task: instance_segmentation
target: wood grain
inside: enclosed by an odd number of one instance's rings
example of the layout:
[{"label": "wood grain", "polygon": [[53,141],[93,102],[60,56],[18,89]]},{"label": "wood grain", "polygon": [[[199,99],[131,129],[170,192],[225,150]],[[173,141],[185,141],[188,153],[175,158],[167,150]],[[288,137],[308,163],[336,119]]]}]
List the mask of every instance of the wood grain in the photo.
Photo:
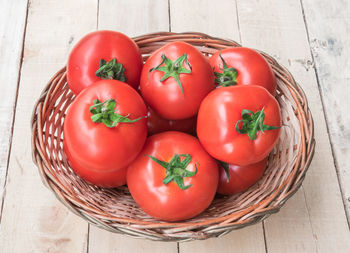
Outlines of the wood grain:
[{"label": "wood grain", "polygon": [[349,97],[350,91],[350,87],[349,83],[350,79],[350,36],[348,36],[350,32],[350,2],[339,0],[330,1],[320,0],[313,1],[307,0],[302,0],[309,37],[309,41],[318,76],[318,80],[324,107],[331,142],[341,188],[343,195],[343,200],[345,205],[349,225],[350,219],[350,165],[349,161],[350,153],[350,112],[349,114],[350,102]]},{"label": "wood grain", "polygon": [[237,230],[233,231],[226,235],[218,238],[212,238],[202,241],[197,241],[180,243],[180,247],[179,248],[181,253],[188,253],[197,252],[204,253],[208,252],[209,253],[213,252],[224,253],[236,252],[243,253],[250,253],[254,252],[258,253],[265,253],[265,247],[264,240],[262,236],[262,226],[260,222],[258,224],[244,228],[245,229]]},{"label": "wood grain", "polygon": [[[236,6],[234,1],[226,0],[221,0],[219,4],[213,1],[200,1],[174,0],[170,2],[170,10],[171,30],[175,32],[192,31],[203,32],[213,36],[228,38],[239,41],[240,36],[236,13]],[[263,231],[262,224],[260,224],[233,232],[223,237],[202,241],[183,243],[179,245],[180,252],[230,252],[265,252]]]},{"label": "wood grain", "polygon": [[[325,122],[314,69],[311,63],[312,59],[309,46],[300,3],[296,1],[280,1],[276,0],[264,1],[243,1],[238,1],[238,10],[243,45],[257,48],[276,56],[293,73],[296,80],[300,82],[306,93],[315,123],[316,150],[314,158],[300,192],[304,194],[305,200],[299,195],[299,201],[295,200],[283,208],[284,215],[272,216],[266,222],[267,248],[269,252],[295,252],[294,248],[301,249],[305,247],[304,252],[311,250],[315,252],[347,252],[350,246],[349,233],[338,183]],[[290,222],[291,217],[298,218],[294,222]],[[281,238],[290,238],[282,241]],[[295,212],[300,213],[296,217]],[[313,248],[311,239],[315,245]],[[293,248],[287,247],[292,244]],[[300,226],[301,222],[305,225]]]},{"label": "wood grain", "polygon": [[317,252],[316,244],[314,240],[312,228],[310,222],[309,215],[302,187],[286,204],[277,214],[270,217],[265,222],[265,229],[268,252],[291,252],[306,253]]},{"label": "wood grain", "polygon": [[[118,1],[118,4],[113,0],[104,1],[100,1],[99,9],[98,29],[108,29],[122,32],[129,36],[133,36],[160,31],[168,31],[169,27],[168,6],[168,2],[161,0],[152,1],[150,0]],[[177,252],[177,243],[171,242],[164,242],[162,243],[139,239],[135,239],[124,235],[113,234],[90,225],[89,242],[89,253],[108,252],[131,252],[166,252],[173,253]],[[124,15],[127,11],[129,16]],[[128,12],[127,10],[133,10],[132,12]]]},{"label": "wood grain", "polygon": [[207,33],[212,36],[217,36],[217,37],[234,39],[236,41],[240,41],[240,37],[239,26],[236,13],[236,6],[235,1],[227,0],[221,0],[217,2],[213,1],[187,0],[170,0],[170,10],[171,32],[182,32],[191,31]]},{"label": "wood grain", "polygon": [[107,29],[119,31],[131,37],[141,35],[147,33],[161,31],[168,31],[169,27],[168,2],[163,0],[140,0],[126,1],[104,0],[99,2],[98,29],[101,30]]},{"label": "wood grain", "polygon": [[[26,20],[27,0],[10,1],[0,0],[0,54],[0,85],[1,89],[0,110],[0,194],[0,218],[1,216],[4,190],[7,171],[8,160],[11,144],[13,119],[17,94],[18,81],[21,64],[23,40]],[[16,12],[16,16],[12,14]]]},{"label": "wood grain", "polygon": [[[57,200],[51,192],[43,186],[36,168],[32,162],[30,137],[31,135],[30,120],[34,104],[50,77],[61,67],[65,65],[67,57],[73,42],[89,31],[96,27],[96,19],[91,19],[91,15],[96,17],[97,2],[92,0],[87,1],[83,0],[74,1],[62,0],[58,5],[57,1],[31,0],[29,8],[22,68],[19,87],[15,121],[9,167],[6,191],[0,230],[0,238],[1,252],[85,252],[87,247],[87,223],[73,214]],[[15,15],[16,11],[13,11],[11,15]]]},{"label": "wood grain", "polygon": [[92,226],[90,226],[89,253],[99,253],[103,252],[114,253],[125,253],[123,252],[132,253],[146,252],[155,253],[165,253],[163,252],[172,253],[178,253],[177,246],[177,242],[163,242],[151,241],[144,239],[136,239],[123,235],[111,233],[105,230]]}]

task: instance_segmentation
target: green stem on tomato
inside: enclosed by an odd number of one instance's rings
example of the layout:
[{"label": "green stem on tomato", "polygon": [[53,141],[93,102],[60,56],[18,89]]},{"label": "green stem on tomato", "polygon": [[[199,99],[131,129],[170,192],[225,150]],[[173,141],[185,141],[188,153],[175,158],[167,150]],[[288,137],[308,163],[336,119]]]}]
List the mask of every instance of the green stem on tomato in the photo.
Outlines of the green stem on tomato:
[{"label": "green stem on tomato", "polygon": [[222,73],[218,72],[214,72],[215,77],[215,84],[216,82],[218,86],[226,87],[236,85],[237,81],[237,75],[238,73],[236,69],[231,67],[232,68],[229,68],[221,54],[219,54],[219,56],[221,59],[223,64]]},{"label": "green stem on tomato", "polygon": [[[160,80],[161,81],[163,81],[170,77],[173,77],[176,81],[181,90],[184,98],[184,91],[179,76],[181,74],[188,74],[192,72],[192,68],[191,65],[187,59],[187,54],[184,54],[174,61],[169,60],[163,53],[161,63],[157,66],[149,70],[152,72],[156,70],[164,72],[164,74]],[[183,65],[184,61],[185,63],[190,68],[188,69],[184,68]],[[164,63],[164,66],[160,66],[163,65]]]},{"label": "green stem on tomato", "polygon": [[[236,125],[235,127],[237,132],[241,134],[248,134],[248,135],[251,140],[255,140],[257,137],[257,132],[260,131],[264,134],[264,131],[278,129],[281,127],[265,125],[264,122],[265,117],[264,108],[260,111],[255,112],[246,109],[242,110],[241,114],[242,118],[242,120],[237,121]],[[240,129],[239,125],[241,121],[242,122],[242,126]]]},{"label": "green stem on tomato", "polygon": [[115,126],[119,123],[133,123],[145,117],[141,117],[133,120],[129,119],[129,115],[123,116],[115,112],[116,102],[114,99],[109,99],[103,102],[101,102],[97,99],[95,99],[92,106],[90,106],[89,110],[93,115],[91,116],[91,120],[95,123],[102,123],[106,125],[107,127],[111,128]]},{"label": "green stem on tomato", "polygon": [[[195,176],[198,170],[197,168],[197,164],[195,164],[196,171],[190,171],[186,170],[187,167],[191,161],[191,157],[190,154],[175,154],[172,158],[169,162],[169,163],[160,160],[152,156],[148,155],[148,157],[166,169],[166,176],[163,180],[163,183],[166,185],[172,181],[173,181],[178,185],[180,189],[185,190],[192,186],[191,184],[186,186],[184,184],[183,179],[186,177],[190,177]],[[185,159],[180,159],[183,158]]]},{"label": "green stem on tomato", "polygon": [[99,68],[95,73],[96,76],[101,78],[102,79],[111,79],[118,80],[124,82],[128,81],[127,80],[124,74],[125,70],[125,69],[122,64],[117,62],[116,58],[114,58],[108,62],[103,59],[102,58],[99,62]]}]

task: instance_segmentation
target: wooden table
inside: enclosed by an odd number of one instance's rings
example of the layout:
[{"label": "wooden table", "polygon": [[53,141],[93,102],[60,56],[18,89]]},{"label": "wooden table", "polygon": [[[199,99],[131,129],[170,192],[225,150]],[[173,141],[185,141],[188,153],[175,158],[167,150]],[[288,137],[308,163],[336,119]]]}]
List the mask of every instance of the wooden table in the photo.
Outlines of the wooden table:
[{"label": "wooden table", "polygon": [[[342,0],[220,0],[214,1],[184,0],[31,0],[0,0],[0,175],[0,252],[94,252],[237,252],[332,252],[336,253],[350,252],[349,216],[350,212],[350,108],[350,2]],[[30,118],[35,101],[48,80],[57,70],[66,64],[67,57],[73,45],[85,34],[96,29],[110,29],[120,31],[130,36],[134,36],[157,31],[197,31],[238,41],[245,46],[261,49],[274,56],[291,71],[306,92],[315,122],[316,153],[302,187],[286,204],[279,213],[256,225],[230,233],[224,237],[186,243],[170,243],[152,242],[109,233],[92,226],[72,213],[58,201],[50,191],[44,187],[31,157],[31,139]]]}]

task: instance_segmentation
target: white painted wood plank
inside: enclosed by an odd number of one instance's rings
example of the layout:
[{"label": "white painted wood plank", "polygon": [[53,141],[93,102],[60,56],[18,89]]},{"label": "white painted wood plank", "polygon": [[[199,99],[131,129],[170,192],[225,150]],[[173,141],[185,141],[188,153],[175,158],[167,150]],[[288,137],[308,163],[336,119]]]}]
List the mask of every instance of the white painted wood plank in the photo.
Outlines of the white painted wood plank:
[{"label": "white painted wood plank", "polygon": [[350,165],[349,161],[350,153],[350,112],[349,114],[350,102],[349,98],[350,90],[350,60],[349,62],[350,54],[350,2],[342,0],[324,1],[326,0],[302,0],[308,29],[312,52],[314,59],[318,75],[318,80],[323,100],[332,147],[338,172],[348,219],[350,223]]},{"label": "white painted wood plank", "polygon": [[170,11],[171,31],[176,32],[184,32],[188,31],[201,32],[214,36],[225,38],[229,38],[239,42],[240,40],[239,26],[237,20],[236,6],[235,1],[229,0],[208,1],[192,0],[170,0]]},{"label": "white painted wood plank", "polygon": [[[181,253],[189,253],[198,252],[203,253],[207,252],[209,253],[213,252],[222,253],[229,253],[233,252],[246,253],[258,252],[265,253],[265,246],[263,238],[259,238],[262,234],[262,226],[260,222],[259,224],[253,225],[240,230],[235,230],[224,236],[219,238],[212,238],[202,241],[197,241],[180,243],[180,249],[179,247]],[[254,236],[258,235],[258,237]]]},{"label": "white painted wood plank", "polygon": [[[210,35],[215,36],[232,39],[240,42],[239,27],[237,21],[235,1],[228,0],[214,1],[174,0],[170,2],[171,30],[176,32],[193,31],[206,33]],[[265,252],[264,240],[262,224],[260,223],[254,226],[235,231],[221,238],[214,238],[209,240],[203,241],[184,243],[179,244],[180,252],[255,252]]]},{"label": "white painted wood plank", "polygon": [[[301,5],[298,1],[281,1],[277,0],[261,1],[243,1],[238,1],[238,11],[243,45],[261,49],[272,55],[278,55],[279,60],[290,69],[297,81],[300,82],[307,95],[315,123],[315,136],[317,144],[314,159],[300,191],[304,191],[305,199],[297,195],[296,199],[290,201],[283,209],[284,215],[270,217],[265,224],[268,252],[295,252],[295,248],[305,252],[341,252],[348,252],[350,247],[350,236],[347,224],[330,146],[314,69],[310,67],[311,57],[306,31],[303,20]],[[291,217],[295,218],[295,222],[289,222]],[[315,247],[313,247],[310,238],[314,241]],[[290,238],[283,242],[281,238]],[[308,217],[304,209],[308,210]],[[308,234],[312,231],[312,237]],[[300,215],[295,215],[296,211]]]},{"label": "white painted wood plank", "polygon": [[178,253],[177,248],[177,243],[173,242],[163,242],[151,241],[143,239],[136,239],[129,237],[125,235],[115,234],[90,225],[89,253],[100,253],[104,252],[113,253],[140,253],[138,252],[147,253],[165,253],[163,252],[172,253]]},{"label": "white painted wood plank", "polygon": [[[0,218],[1,216],[3,194],[5,185],[8,157],[10,150],[10,146],[12,131],[13,116],[15,103],[17,94],[17,88],[19,71],[21,59],[23,40],[25,27],[27,4],[27,0],[10,1],[0,0],[0,83],[1,94],[0,105],[0,186]],[[16,16],[12,14],[16,12]]]},{"label": "white painted wood plank", "polygon": [[[124,1],[105,0],[100,1],[99,10],[99,29],[109,29],[122,32],[129,36],[135,36],[158,31],[168,31],[169,27],[168,8],[168,2],[161,0],[152,0],[143,1],[145,0]],[[90,226],[89,241],[89,253],[112,252],[130,252],[128,253],[137,252],[166,252],[173,253],[177,252],[177,243],[171,242],[154,242],[147,240],[137,239],[131,238],[127,236],[110,233],[93,226]]]},{"label": "white painted wood plank", "polygon": [[[0,238],[1,252],[85,252],[87,247],[87,223],[72,213],[58,201],[52,193],[42,185],[38,171],[32,162],[30,137],[31,135],[30,120],[34,104],[42,89],[53,74],[63,66],[64,66],[73,41],[75,41],[87,32],[96,28],[97,0],[81,0],[77,1],[63,0],[59,2],[43,0],[31,0],[29,9],[25,43],[25,49],[18,95],[18,99],[11,154],[10,159],[5,199],[0,229]],[[17,16],[14,10],[11,15]]]},{"label": "white painted wood plank", "polygon": [[125,1],[121,0],[117,1],[113,0],[102,0],[99,5],[99,9],[98,30],[116,30],[125,34],[131,37],[153,32],[164,31],[168,31],[169,27],[168,2],[163,0],[139,0]]},{"label": "white painted wood plank", "polygon": [[265,221],[265,232],[268,252],[299,253],[307,253],[316,252],[316,244],[314,240],[313,233],[305,200],[304,192],[301,188],[286,204],[277,214],[272,216]]}]

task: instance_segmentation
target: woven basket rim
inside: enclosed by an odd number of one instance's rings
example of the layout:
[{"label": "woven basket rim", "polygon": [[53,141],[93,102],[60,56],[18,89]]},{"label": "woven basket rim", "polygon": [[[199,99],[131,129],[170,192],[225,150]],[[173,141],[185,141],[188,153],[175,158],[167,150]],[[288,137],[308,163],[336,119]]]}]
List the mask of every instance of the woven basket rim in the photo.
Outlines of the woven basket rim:
[{"label": "woven basket rim", "polygon": [[[296,82],[288,70],[269,55],[257,49],[269,61],[277,77],[284,82],[291,83],[291,96],[296,101],[302,101],[297,103],[297,111],[304,125],[300,126],[302,139],[298,154],[305,156],[298,169],[293,170],[293,174],[288,175],[287,179],[268,197],[241,211],[218,217],[210,218],[206,217],[202,220],[190,220],[178,222],[170,222],[132,219],[123,217],[119,218],[110,216],[110,214],[100,215],[92,215],[100,212],[91,207],[88,209],[73,196],[67,194],[67,190],[62,189],[62,184],[57,174],[53,173],[51,156],[47,153],[45,145],[43,125],[47,124],[47,112],[52,109],[51,100],[57,99],[66,77],[65,66],[53,76],[44,89],[34,108],[31,122],[32,126],[32,149],[33,161],[37,166],[43,182],[47,187],[51,189],[59,200],[72,211],[89,222],[112,232],[123,233],[140,238],[147,238],[152,240],[175,241],[202,239],[222,235],[232,230],[256,223],[263,220],[280,209],[289,198],[294,195],[301,185],[311,162],[314,152],[315,144],[313,126],[313,120],[304,91]],[[205,54],[212,52],[222,47],[237,46],[242,46],[232,40],[213,37],[206,34],[193,32],[180,33],[166,32],[160,32],[146,34],[133,38],[146,55],[161,44],[176,40],[180,40],[192,43]],[[190,231],[188,235],[181,236],[181,231]],[[219,232],[215,233],[215,224],[219,224]],[[283,197],[276,202],[273,201],[283,193]],[[250,216],[246,219],[242,219],[246,215]],[[212,230],[206,231],[210,225]],[[264,202],[268,203],[265,207]]]}]

